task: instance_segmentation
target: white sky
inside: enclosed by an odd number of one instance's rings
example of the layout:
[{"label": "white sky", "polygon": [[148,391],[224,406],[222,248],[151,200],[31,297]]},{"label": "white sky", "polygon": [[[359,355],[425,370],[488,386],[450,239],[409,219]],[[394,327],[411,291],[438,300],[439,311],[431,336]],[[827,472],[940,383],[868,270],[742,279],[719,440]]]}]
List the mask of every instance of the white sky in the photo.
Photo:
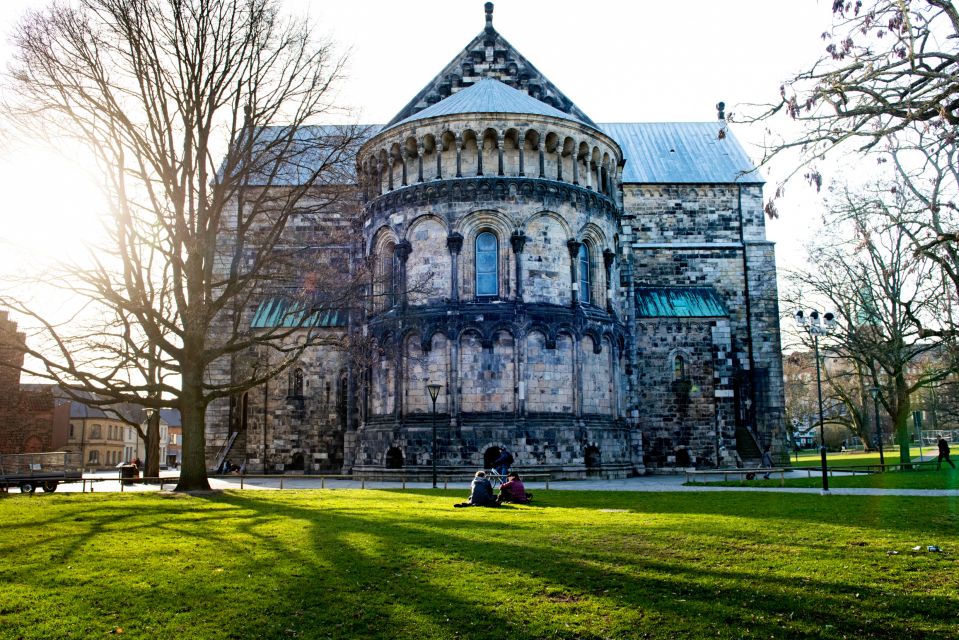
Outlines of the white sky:
[{"label": "white sky", "polygon": [[[722,99],[734,113],[740,104],[771,102],[777,97],[780,82],[817,58],[825,46],[819,35],[829,29],[830,0],[689,0],[685,2],[534,0],[500,0],[495,3],[494,27],[595,122],[696,121],[716,119],[714,104]],[[482,0],[286,0],[292,11],[308,11],[319,27],[352,53],[348,81],[341,87],[343,103],[359,108],[362,123],[386,123],[485,26]],[[97,186],[90,176],[56,153],[0,140],[0,190],[5,194],[0,235],[0,273],[18,265],[30,268],[46,258],[66,255],[97,230]],[[768,236],[776,242],[780,265],[795,264],[802,257],[802,242],[816,228],[820,215],[810,194],[797,182],[780,206],[782,219],[768,221]],[[5,68],[9,54],[8,35],[26,8],[46,6],[49,0],[1,0],[0,5],[0,67]],[[748,144],[763,139],[762,127],[734,127],[733,131],[754,159],[761,155]],[[776,167],[763,173],[775,180]]]}]

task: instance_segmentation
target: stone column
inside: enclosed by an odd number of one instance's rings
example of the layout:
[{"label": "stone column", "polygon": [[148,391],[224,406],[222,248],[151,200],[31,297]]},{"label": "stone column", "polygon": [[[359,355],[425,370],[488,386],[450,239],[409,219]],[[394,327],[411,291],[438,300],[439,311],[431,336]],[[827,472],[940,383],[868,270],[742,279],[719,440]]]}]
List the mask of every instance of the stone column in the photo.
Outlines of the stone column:
[{"label": "stone column", "polygon": [[578,306],[580,298],[578,290],[579,285],[578,276],[578,267],[579,251],[581,243],[574,239],[571,239],[567,241],[567,246],[571,260],[571,267],[570,271],[571,281],[572,306]]},{"label": "stone column", "polygon": [[525,141],[521,140],[518,143],[518,150],[519,168],[518,175],[521,177],[525,176],[524,157],[524,149]]},{"label": "stone column", "polygon": [[545,143],[541,142],[539,150],[539,178],[545,178]]},{"label": "stone column", "polygon": [[591,166],[592,162],[588,153],[584,159],[585,175],[585,184],[586,188],[592,190],[593,188],[592,183]]},{"label": "stone column", "polygon": [[377,197],[383,195],[383,181],[382,177],[383,167],[384,164],[381,158],[376,158],[376,178],[375,182],[376,192]]},{"label": "stone column", "polygon": [[436,162],[436,179],[438,180],[442,179],[442,156],[443,148],[442,137],[436,140],[435,146]]},{"label": "stone column", "polygon": [[512,233],[510,240],[511,245],[515,258],[515,274],[516,280],[515,299],[519,302],[523,302],[523,284],[522,261],[522,255],[525,245],[527,239],[523,231],[517,230]]},{"label": "stone column", "polygon": [[402,421],[403,413],[403,397],[405,386],[403,383],[404,377],[403,373],[405,356],[405,341],[399,336],[393,336],[395,346],[394,387],[394,418],[398,421]]},{"label": "stone column", "polygon": [[453,303],[459,301],[458,288],[458,259],[463,243],[463,236],[456,231],[448,236],[447,241],[447,246],[451,256],[451,279],[450,298]]},{"label": "stone column", "polygon": [[563,143],[557,143],[556,151],[557,157],[557,173],[556,180],[562,182],[563,180],[563,170],[562,166],[563,158]]},{"label": "stone column", "polygon": [[503,147],[505,142],[505,137],[501,137],[501,138],[498,144],[498,174],[496,175],[503,176],[504,174],[504,151]]},{"label": "stone column", "polygon": [[576,418],[582,418],[582,369],[581,346],[580,336],[576,335],[572,340],[573,396],[573,408]]},{"label": "stone column", "polygon": [[462,177],[461,164],[461,156],[463,144],[462,134],[456,134],[454,142],[456,150],[456,172],[455,177]]},{"label": "stone column", "polygon": [[579,185],[578,158],[578,154],[575,150],[572,155],[573,165],[572,177],[572,181],[574,185]]},{"label": "stone column", "polygon": [[418,142],[417,145],[418,171],[418,182],[424,182],[423,157],[425,148],[422,142]]},{"label": "stone column", "polygon": [[403,147],[399,152],[399,158],[401,161],[402,168],[401,179],[401,186],[408,186],[408,173],[407,168],[408,154]]},{"label": "stone column", "polygon": [[612,270],[611,268],[615,257],[615,253],[609,249],[604,249],[603,254],[606,283],[606,310],[611,313],[613,311],[612,304],[614,285],[612,281]]},{"label": "stone column", "polygon": [[393,172],[394,158],[391,152],[387,157],[388,163],[388,171],[389,175],[388,184],[388,190],[391,191],[394,189],[394,181]]},{"label": "stone column", "polygon": [[450,376],[449,386],[450,400],[450,423],[452,427],[459,423],[460,415],[460,396],[459,383],[460,379],[459,372],[459,336],[454,332],[450,332],[451,334],[448,339],[449,347],[449,354]]},{"label": "stone column", "polygon": [[611,398],[611,412],[614,419],[618,418],[620,410],[619,402],[620,388],[619,390],[618,353],[614,338],[610,342],[609,354],[610,364],[609,372],[610,370]]},{"label": "stone column", "polygon": [[483,163],[483,153],[485,146],[485,139],[481,138],[477,140],[477,176],[484,176]]},{"label": "stone column", "polygon": [[404,240],[395,245],[394,251],[396,256],[399,260],[399,272],[398,282],[401,288],[400,293],[400,308],[405,311],[407,307],[407,290],[408,286],[407,279],[407,260],[412,250],[411,245],[408,240]]}]

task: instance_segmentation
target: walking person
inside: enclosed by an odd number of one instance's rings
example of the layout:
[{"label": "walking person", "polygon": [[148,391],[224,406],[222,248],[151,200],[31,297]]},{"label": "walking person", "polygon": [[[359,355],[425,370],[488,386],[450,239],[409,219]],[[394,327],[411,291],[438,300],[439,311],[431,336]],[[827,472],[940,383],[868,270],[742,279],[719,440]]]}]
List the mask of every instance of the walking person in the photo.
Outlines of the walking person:
[{"label": "walking person", "polygon": [[939,451],[936,470],[939,470],[944,459],[953,469],[957,468],[950,458],[950,449],[948,443],[945,439],[940,437],[938,441],[938,451]]},{"label": "walking person", "polygon": [[[770,446],[766,445],[763,451],[761,461],[761,468],[772,469],[773,463],[770,450]],[[767,480],[770,479],[770,472],[768,471],[764,474],[763,478]]]},{"label": "walking person", "polygon": [[495,471],[501,476],[506,477],[514,460],[514,458],[510,451],[504,446],[492,466]]}]

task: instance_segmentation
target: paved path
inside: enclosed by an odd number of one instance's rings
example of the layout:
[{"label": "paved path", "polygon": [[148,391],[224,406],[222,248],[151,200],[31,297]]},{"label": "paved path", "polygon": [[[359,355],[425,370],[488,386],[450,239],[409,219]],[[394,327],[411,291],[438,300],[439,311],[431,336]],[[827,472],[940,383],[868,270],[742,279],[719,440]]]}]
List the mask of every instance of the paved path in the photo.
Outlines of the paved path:
[{"label": "paved path", "polygon": [[[821,490],[817,488],[746,487],[684,486],[685,477],[681,475],[652,475],[641,477],[613,480],[550,481],[549,490],[612,491],[658,492],[767,492],[819,494]],[[94,492],[159,491],[162,486],[153,484],[134,484],[121,486],[113,472],[86,475],[97,482],[63,484],[58,487],[57,492],[71,492],[90,491],[91,485]],[[916,496],[932,497],[947,496],[959,497],[959,490],[880,489],[866,488],[832,488],[828,494],[857,496],[868,495]],[[284,489],[314,489],[322,486],[333,489],[360,488],[365,485],[360,480],[299,478],[295,476],[283,476],[282,483]],[[280,479],[245,478],[242,487],[249,490],[276,490],[280,488]],[[210,478],[211,489],[240,489],[241,480],[239,476]],[[400,482],[378,482],[366,481],[365,487],[371,489],[389,489],[402,488],[404,484]],[[164,478],[170,480],[162,485],[163,490],[171,490],[176,482],[176,472],[163,472]],[[429,489],[432,485],[428,482],[405,482],[406,489]],[[449,482],[446,488],[468,492],[469,482]],[[540,482],[527,482],[526,486],[532,491],[543,490],[546,484]],[[806,472],[791,472],[786,474],[787,478],[807,478]]]}]

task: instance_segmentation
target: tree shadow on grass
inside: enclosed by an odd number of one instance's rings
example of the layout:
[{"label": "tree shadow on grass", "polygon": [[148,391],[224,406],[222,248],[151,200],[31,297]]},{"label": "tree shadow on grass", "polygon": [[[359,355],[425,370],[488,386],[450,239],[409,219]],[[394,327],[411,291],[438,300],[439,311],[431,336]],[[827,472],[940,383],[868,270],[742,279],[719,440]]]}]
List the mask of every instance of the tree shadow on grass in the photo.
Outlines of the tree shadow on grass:
[{"label": "tree shadow on grass", "polygon": [[[403,624],[410,619],[441,633],[440,637],[483,623],[479,637],[514,624],[510,637],[537,637],[550,632],[559,637],[600,637],[625,631],[617,625],[629,622],[633,637],[645,619],[673,622],[662,627],[692,629],[691,620],[704,627],[742,624],[759,633],[781,637],[786,628],[790,637],[830,637],[823,629],[835,629],[835,635],[854,633],[860,637],[895,637],[921,629],[918,617],[946,615],[955,602],[946,598],[919,594],[909,605],[893,602],[867,614],[849,613],[860,601],[884,602],[882,591],[849,581],[835,582],[810,577],[801,585],[785,585],[782,576],[758,572],[712,569],[677,556],[652,559],[575,546],[535,545],[497,540],[485,545],[476,538],[476,522],[424,515],[416,520],[387,520],[368,513],[320,512],[299,506],[289,506],[287,516],[307,521],[315,527],[314,552],[333,564],[335,575],[360,577],[352,588],[345,588],[346,609],[361,612],[356,622],[338,622],[337,630],[350,634],[363,632],[363,624],[375,626],[383,637],[404,637]],[[555,609],[555,615],[543,620],[516,621],[502,609],[492,610],[497,598],[509,598],[526,611]],[[550,624],[558,620],[575,621],[597,608],[631,612],[604,627],[601,613],[585,627],[569,630],[560,625],[551,631]],[[464,591],[463,584],[429,567],[441,562],[459,564],[477,576],[477,592]],[[362,549],[350,541],[356,536],[374,538],[392,551],[388,556]],[[393,586],[392,578],[412,570],[426,573],[413,582],[413,590]],[[260,500],[231,495],[224,499],[256,511]],[[517,591],[489,585],[489,579],[515,583]],[[328,599],[323,593],[311,591],[304,604],[317,598],[320,604]],[[396,598],[403,598],[406,609],[396,610]],[[383,624],[391,625],[389,634],[378,626]],[[430,637],[418,631],[408,636]],[[419,592],[420,588],[431,591],[429,597]]]}]

